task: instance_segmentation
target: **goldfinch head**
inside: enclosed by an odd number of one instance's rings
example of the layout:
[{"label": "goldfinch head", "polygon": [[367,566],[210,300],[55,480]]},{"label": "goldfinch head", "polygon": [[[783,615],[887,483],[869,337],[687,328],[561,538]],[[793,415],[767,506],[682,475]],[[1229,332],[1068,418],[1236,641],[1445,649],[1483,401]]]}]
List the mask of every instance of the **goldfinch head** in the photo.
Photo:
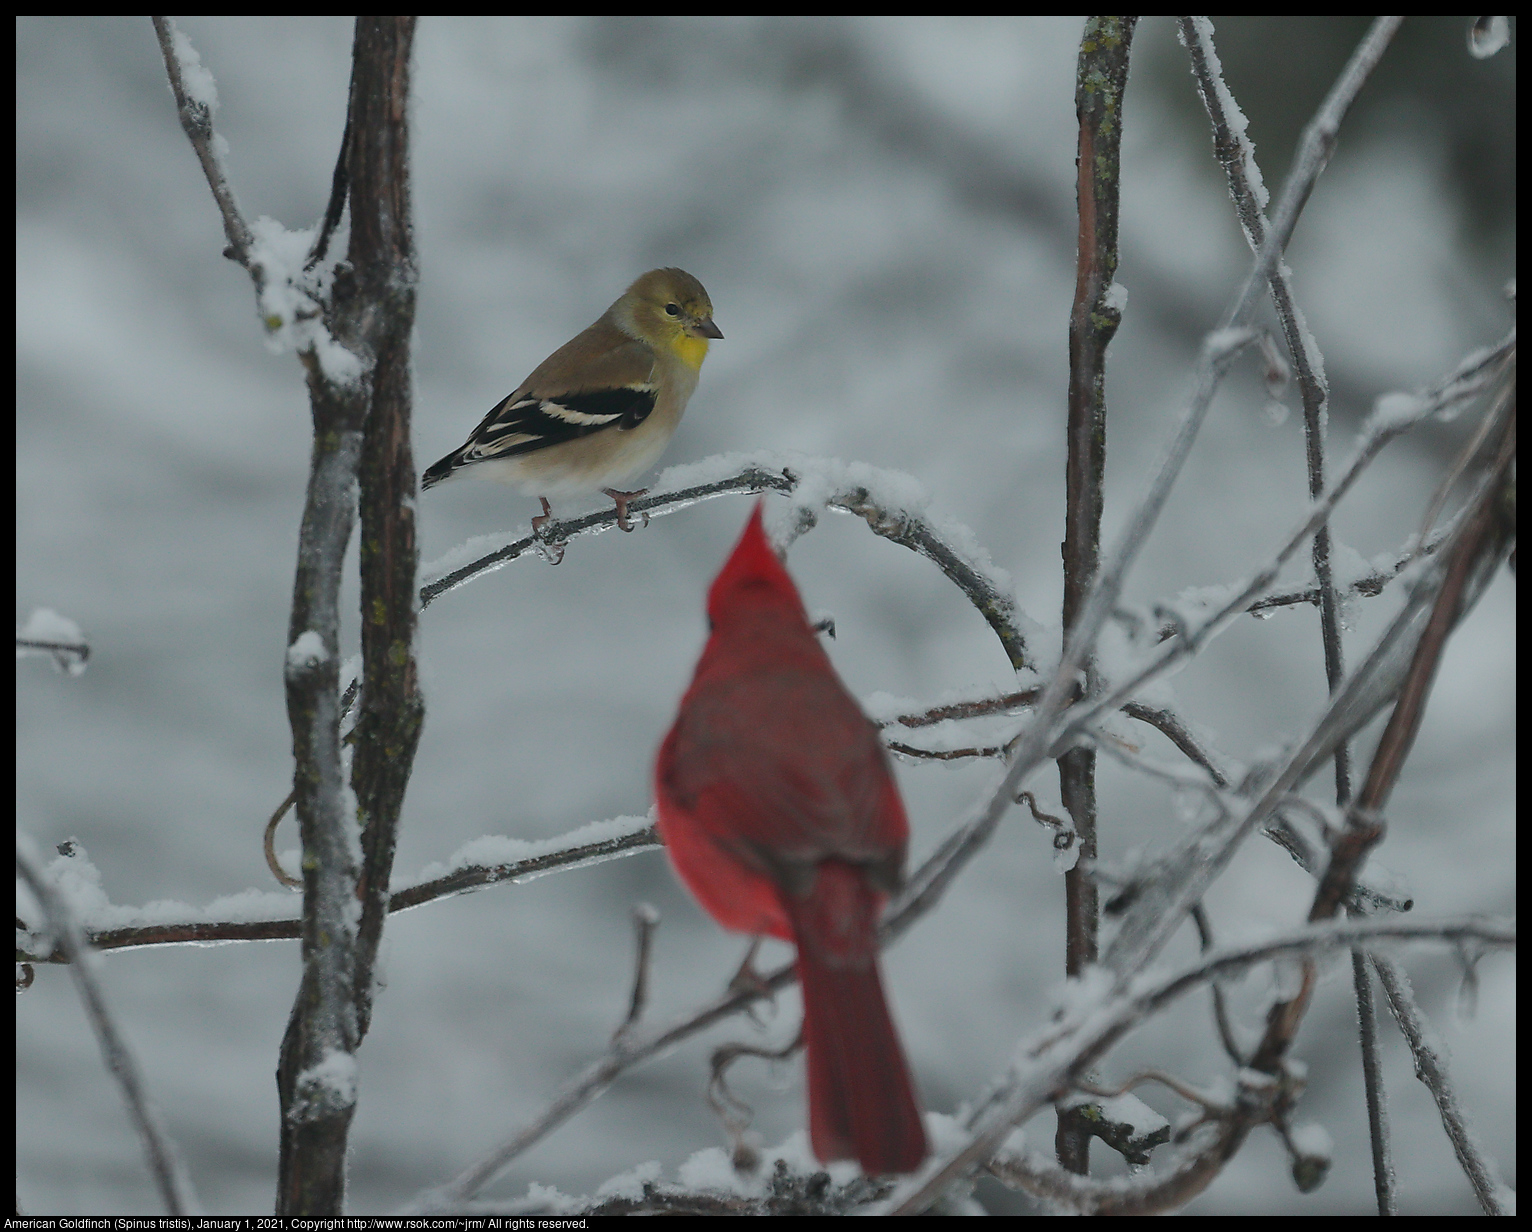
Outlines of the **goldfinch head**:
[{"label": "goldfinch head", "polygon": [[707,352],[707,339],[720,339],[724,336],[712,319],[713,308],[706,291],[695,277],[676,267],[651,270],[636,280],[616,303],[613,310],[618,326],[631,335],[659,348],[670,349],[694,368],[698,368]]}]

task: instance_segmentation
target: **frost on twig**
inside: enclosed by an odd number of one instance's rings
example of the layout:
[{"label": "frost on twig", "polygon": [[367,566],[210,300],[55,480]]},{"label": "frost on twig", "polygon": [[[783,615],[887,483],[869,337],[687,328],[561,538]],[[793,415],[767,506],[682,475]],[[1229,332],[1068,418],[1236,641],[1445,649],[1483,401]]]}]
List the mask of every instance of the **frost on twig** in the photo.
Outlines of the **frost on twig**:
[{"label": "frost on twig", "polygon": [[1421,1012],[1403,967],[1384,954],[1372,953],[1369,959],[1383,986],[1391,1010],[1412,1052],[1417,1077],[1426,1085],[1436,1103],[1446,1134],[1484,1212],[1490,1215],[1515,1214],[1515,1197],[1497,1176],[1499,1170],[1471,1127],[1450,1077],[1448,1051]]},{"label": "frost on twig", "polygon": [[[917,1214],[928,1207],[945,1186],[996,1155],[1012,1130],[1047,1103],[1064,1095],[1124,1034],[1179,997],[1209,981],[1246,971],[1253,965],[1282,957],[1315,957],[1390,940],[1447,941],[1476,940],[1490,947],[1514,947],[1517,932],[1512,922],[1476,918],[1414,920],[1385,918],[1317,924],[1261,942],[1220,948],[1173,972],[1147,973],[1130,982],[1111,978],[1106,972],[1074,989],[1072,1001],[1019,1052],[1015,1063],[971,1121],[972,1141],[944,1158],[924,1176],[902,1186],[894,1199],[894,1214]],[[1184,1204],[1195,1192],[1178,1191],[1170,1205]],[[1217,1172],[1206,1168],[1203,1185]]]}]

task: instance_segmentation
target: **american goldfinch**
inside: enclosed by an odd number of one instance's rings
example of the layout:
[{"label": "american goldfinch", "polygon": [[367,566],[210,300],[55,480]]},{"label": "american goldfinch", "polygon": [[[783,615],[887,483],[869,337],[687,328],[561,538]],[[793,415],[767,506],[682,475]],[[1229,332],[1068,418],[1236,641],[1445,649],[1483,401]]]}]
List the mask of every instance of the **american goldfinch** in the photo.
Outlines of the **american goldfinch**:
[{"label": "american goldfinch", "polygon": [[901,880],[909,826],[877,729],[845,689],[809,624],[795,586],[764,535],[759,502],[739,543],[711,587],[707,601],[711,632],[673,726],[658,752],[655,775],[658,827],[673,867],[700,903],[724,928],[793,941],[803,997],[811,1143],[821,1161],[855,1157],[867,1174],[912,1172],[929,1151],[912,1081],[884,995],[879,974],[877,928],[881,906]]},{"label": "american goldfinch", "polygon": [[631,530],[626,503],[644,493],[616,490],[616,486],[646,470],[658,459],[679,424],[712,340],[724,337],[713,321],[711,301],[698,279],[682,270],[664,267],[640,276],[595,323],[546,358],[514,392],[489,412],[462,447],[431,466],[422,476],[422,489],[460,473],[512,483],[541,499],[543,515],[532,520],[535,532],[552,516],[548,498],[578,495],[601,490],[616,501],[621,529]]}]

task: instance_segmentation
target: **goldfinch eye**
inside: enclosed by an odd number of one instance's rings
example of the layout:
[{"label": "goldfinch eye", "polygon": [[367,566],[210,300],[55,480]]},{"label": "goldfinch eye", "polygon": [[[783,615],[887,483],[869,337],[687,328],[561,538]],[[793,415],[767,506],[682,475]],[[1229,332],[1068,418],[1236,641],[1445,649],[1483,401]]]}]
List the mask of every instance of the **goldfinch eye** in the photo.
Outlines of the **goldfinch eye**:
[{"label": "goldfinch eye", "polygon": [[665,311],[667,315],[674,318],[680,316],[680,306],[674,303],[670,303],[665,306]]}]

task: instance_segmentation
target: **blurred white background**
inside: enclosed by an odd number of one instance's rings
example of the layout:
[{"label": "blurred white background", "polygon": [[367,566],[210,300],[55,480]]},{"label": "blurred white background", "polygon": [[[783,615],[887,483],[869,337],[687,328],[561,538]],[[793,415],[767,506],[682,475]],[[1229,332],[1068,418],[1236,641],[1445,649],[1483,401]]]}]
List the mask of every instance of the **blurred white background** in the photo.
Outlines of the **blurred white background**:
[{"label": "blurred white background", "polygon": [[[415,438],[421,468],[446,452],[553,347],[593,320],[638,272],[678,264],[704,281],[723,330],[666,464],[742,448],[798,449],[913,473],[1013,577],[1023,612],[1053,629],[1059,621],[1067,322],[1075,274],[1073,77],[1081,19],[632,19],[428,19],[417,30],[412,131],[420,270]],[[291,761],[281,670],[310,428],[299,364],[264,349],[246,274],[220,257],[222,226],[176,115],[148,19],[56,18],[17,21],[18,618],[50,605],[86,628],[95,654],[81,679],[18,663],[18,821],[43,844],[78,838],[115,903],[209,899],[271,882],[260,855],[261,825],[288,788]],[[395,867],[404,878],[482,833],[538,838],[649,807],[648,767],[704,638],[703,593],[749,510],[728,498],[625,534],[576,541],[557,571],[530,557],[441,600],[422,617],[419,650],[428,709]],[[540,1107],[557,1083],[600,1051],[626,1008],[634,901],[661,907],[650,1016],[668,1020],[720,990],[742,951],[683,895],[659,852],[434,904],[390,919],[376,1020],[362,1051],[349,1210],[379,1213],[453,1174]],[[1349,124],[1292,245],[1295,290],[1332,376],[1331,456],[1339,460],[1374,396],[1429,381],[1509,325],[1500,286],[1514,272],[1514,48],[1485,63],[1467,57],[1464,19],[1424,19],[1407,27]],[[1108,545],[1178,410],[1199,338],[1221,314],[1248,261],[1172,26],[1159,17],[1141,24],[1126,102],[1120,281],[1132,295],[1109,364]],[[119,952],[104,963],[106,987],[210,1212],[269,1212],[276,1182],[276,1052],[298,979],[296,942]],[[1061,890],[1045,833],[1017,813],[944,904],[886,958],[893,1003],[928,1107],[951,1114],[1045,1021],[1063,973]],[[1503,573],[1453,642],[1376,862],[1407,881],[1421,914],[1514,908],[1514,585]],[[231,178],[244,211],[306,228],[322,213],[344,117],[351,25],[342,18],[179,19],[218,81]],[[836,614],[835,661],[854,691],[920,699],[1006,688],[1012,676],[987,626],[934,568],[845,518],[827,518],[790,558],[809,606]],[[18,1005],[18,1193],[24,1212],[126,1214],[157,1209],[139,1150],[62,968],[46,968]],[[1142,603],[1244,575],[1304,503],[1300,414],[1273,425],[1253,362],[1229,381],[1128,596]],[[1372,1187],[1347,964],[1333,970],[1297,1042],[1311,1079],[1301,1114],[1331,1131],[1337,1164],[1316,1195],[1297,1195],[1274,1136],[1259,1131],[1189,1214],[1370,1214]],[[636,1072],[517,1163],[492,1193],[513,1196],[535,1180],[576,1194],[647,1158],[673,1167],[723,1137],[702,1099],[709,1047],[756,1032],[738,1020]],[[1226,756],[1249,761],[1301,731],[1324,697],[1316,616],[1308,609],[1238,626],[1173,682],[1181,706]],[[1246,110],[1268,185],[1279,186],[1296,135],[1364,28],[1353,19],[1217,20],[1230,85]],[[1406,954],[1423,1003],[1455,1052],[1459,1088],[1485,1143],[1515,1183],[1514,959],[1486,959],[1476,1017],[1457,1012],[1458,967],[1435,950]],[[1463,428],[1432,426],[1391,450],[1341,511],[1338,539],[1366,557],[1396,547],[1415,525]],[[1413,1215],[1478,1211],[1390,1021],[1384,1033],[1402,1203]],[[1253,842],[1208,901],[1223,941],[1302,921],[1311,883],[1269,844]],[[433,489],[418,506],[423,562],[478,534],[524,527],[536,503],[496,484]],[[1150,1063],[1202,1084],[1224,1071],[1201,994],[1119,1048],[1104,1079]],[[1103,858],[1118,863],[1176,832],[1171,799],[1102,762]],[[902,765],[916,860],[967,813],[996,770]],[[802,1126],[801,1067],[735,1069],[768,1144]],[[1350,610],[1352,663],[1391,611],[1386,598]],[[1030,1207],[988,1181],[978,1194],[997,1213]],[[797,1025],[787,996],[762,1039],[781,1042]],[[1052,1114],[1032,1124],[1035,1145],[1052,1142]],[[1056,803],[1052,772],[1029,784]],[[1244,999],[1253,1026],[1263,980]]]}]

